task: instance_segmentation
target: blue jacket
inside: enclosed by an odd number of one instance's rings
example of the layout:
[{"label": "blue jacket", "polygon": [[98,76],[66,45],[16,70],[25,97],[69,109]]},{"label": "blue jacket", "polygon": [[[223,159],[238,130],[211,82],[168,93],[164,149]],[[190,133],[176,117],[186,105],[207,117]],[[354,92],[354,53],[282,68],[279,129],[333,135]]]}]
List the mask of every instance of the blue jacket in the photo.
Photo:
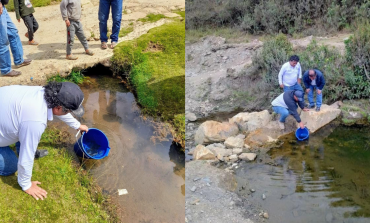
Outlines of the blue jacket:
[{"label": "blue jacket", "polygon": [[[304,101],[298,102],[295,101],[294,98],[294,91],[286,91],[288,92],[284,92],[283,99],[288,108],[289,113],[295,118],[298,123],[302,122],[301,121],[299,113],[298,114],[297,110],[298,106],[300,107],[303,111],[304,107]],[[297,106],[297,103],[299,105]]]},{"label": "blue jacket", "polygon": [[[314,69],[317,76],[316,77],[316,83],[317,89],[322,90],[325,84],[325,80],[323,75],[321,71],[317,69]],[[311,85],[311,80],[308,75],[309,71],[308,69],[304,74],[303,77],[303,82],[307,90]]]}]

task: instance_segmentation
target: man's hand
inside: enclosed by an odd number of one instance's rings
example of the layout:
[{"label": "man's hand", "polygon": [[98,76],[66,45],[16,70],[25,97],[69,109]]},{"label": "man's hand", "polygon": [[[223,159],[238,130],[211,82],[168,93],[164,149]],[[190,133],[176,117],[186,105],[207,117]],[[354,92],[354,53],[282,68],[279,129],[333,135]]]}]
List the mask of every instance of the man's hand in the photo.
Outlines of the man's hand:
[{"label": "man's hand", "polygon": [[67,20],[65,20],[65,22],[68,28],[70,26],[70,22],[67,18]]},{"label": "man's hand", "polygon": [[88,127],[85,125],[79,125],[81,126],[77,129],[81,131],[81,133],[82,135],[82,132],[86,132],[87,134],[88,130]]},{"label": "man's hand", "polygon": [[41,199],[42,200],[47,197],[47,192],[43,189],[40,187],[36,185],[41,184],[41,182],[35,181],[30,182],[32,183],[31,187],[27,190],[25,190],[26,193],[32,196],[37,200]]},{"label": "man's hand", "polygon": [[17,20],[20,24],[20,19],[18,19]]},{"label": "man's hand", "polygon": [[310,111],[310,109],[306,108],[304,108],[303,111]]},{"label": "man's hand", "polygon": [[317,94],[321,94],[322,90],[319,90],[318,88],[317,93]]},{"label": "man's hand", "polygon": [[306,89],[306,93],[309,93],[310,89],[308,89],[310,88]]},{"label": "man's hand", "polygon": [[282,84],[279,86],[282,88],[284,88],[284,85]]},{"label": "man's hand", "polygon": [[1,2],[0,3],[0,15],[2,15],[3,11],[3,6]]},{"label": "man's hand", "polygon": [[301,129],[304,129],[305,127],[303,122],[300,122],[299,124]]},{"label": "man's hand", "polygon": [[298,77],[297,81],[300,86],[301,83],[301,79],[299,78]]}]

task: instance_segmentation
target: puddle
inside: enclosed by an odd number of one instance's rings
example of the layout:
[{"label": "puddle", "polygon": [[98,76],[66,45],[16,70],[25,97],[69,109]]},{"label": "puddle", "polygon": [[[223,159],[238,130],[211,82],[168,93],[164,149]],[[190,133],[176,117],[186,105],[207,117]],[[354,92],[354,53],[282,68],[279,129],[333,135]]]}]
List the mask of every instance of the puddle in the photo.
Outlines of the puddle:
[{"label": "puddle", "polygon": [[[184,154],[179,154],[173,142],[170,134],[166,135],[162,123],[154,123],[151,118],[143,117],[133,95],[125,88],[120,79],[113,78],[105,68],[100,66],[89,71],[90,84],[82,87],[85,97],[83,104],[85,113],[81,121],[89,127],[97,128],[104,132],[109,140],[111,149],[108,157],[96,161],[90,160],[84,161],[85,168],[89,169],[103,191],[117,197],[120,207],[120,214],[123,222],[183,222],[185,217],[184,210],[185,206],[184,189],[185,181]],[[118,196],[118,189],[126,189],[129,194]],[[77,134],[72,129],[73,137]]]},{"label": "puddle", "polygon": [[[370,132],[370,128],[351,128],[339,126],[335,128],[325,128],[310,137],[309,141],[297,142],[293,135],[285,138],[285,143],[279,148],[271,149],[270,155],[276,165],[256,164],[246,164],[236,171],[239,189],[238,193],[249,198],[260,205],[261,209],[269,212],[270,222],[352,222],[370,222]],[[246,184],[250,187],[257,190],[253,194],[248,190],[241,191],[240,187]],[[264,193],[267,199],[261,199]]]}]

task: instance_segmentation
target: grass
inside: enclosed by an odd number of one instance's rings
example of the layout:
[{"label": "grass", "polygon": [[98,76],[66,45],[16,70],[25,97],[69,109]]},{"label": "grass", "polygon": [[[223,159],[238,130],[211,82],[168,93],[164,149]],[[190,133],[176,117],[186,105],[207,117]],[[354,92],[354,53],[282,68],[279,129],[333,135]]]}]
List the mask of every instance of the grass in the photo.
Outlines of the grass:
[{"label": "grass", "polygon": [[184,147],[185,133],[184,122],[185,96],[185,22],[178,19],[173,22],[150,30],[148,34],[142,36],[136,40],[125,42],[118,44],[114,51],[114,55],[112,59],[112,65],[115,70],[128,76],[129,80],[135,91],[139,102],[142,106],[144,111],[155,116],[161,116],[163,120],[172,123],[177,131],[177,135],[173,137],[179,140]]},{"label": "grass", "polygon": [[[51,4],[52,2],[55,3],[61,2],[61,0],[32,0],[32,4],[34,8],[37,7],[47,6]],[[9,0],[9,2],[6,6],[7,10],[11,12],[14,11],[14,0]]]},{"label": "grass", "polygon": [[72,70],[72,72],[67,76],[63,77],[58,74],[49,78],[48,78],[47,82],[53,81],[60,82],[72,82],[78,85],[83,84],[81,83],[87,82],[89,81],[89,77],[84,76],[81,71],[76,70]]},{"label": "grass", "polygon": [[103,209],[106,207],[107,201],[98,188],[94,184],[91,177],[78,165],[73,160],[71,155],[66,151],[67,141],[69,134],[56,129],[47,128],[43,134],[39,145],[39,149],[47,149],[49,153],[48,156],[35,160],[33,170],[32,181],[38,180],[43,184],[39,185],[48,192],[47,198],[43,200],[35,200],[34,198],[22,191],[17,182],[17,176],[15,175],[4,177],[0,177],[0,207],[1,222],[116,222],[117,220],[115,213],[109,214]]},{"label": "grass", "polygon": [[165,18],[167,17],[162,14],[155,14],[151,13],[149,14],[145,17],[140,19],[138,19],[138,21],[145,22],[150,22],[152,23],[157,21],[163,18]]},{"label": "grass", "polygon": [[123,37],[127,35],[133,31],[134,30],[132,26],[128,26],[130,27],[125,27],[121,29],[119,33],[119,37]]}]

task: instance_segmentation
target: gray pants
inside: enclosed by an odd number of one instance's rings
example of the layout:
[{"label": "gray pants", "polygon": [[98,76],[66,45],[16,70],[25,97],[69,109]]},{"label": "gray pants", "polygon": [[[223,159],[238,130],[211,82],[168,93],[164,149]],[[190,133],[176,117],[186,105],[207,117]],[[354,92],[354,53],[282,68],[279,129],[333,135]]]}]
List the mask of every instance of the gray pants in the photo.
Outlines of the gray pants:
[{"label": "gray pants", "polygon": [[70,25],[71,26],[67,27],[67,55],[71,55],[71,52],[74,41],[74,36],[76,35],[85,49],[86,51],[88,48],[88,44],[85,36],[83,30],[82,25],[80,21],[76,21],[68,20],[70,21]]}]

